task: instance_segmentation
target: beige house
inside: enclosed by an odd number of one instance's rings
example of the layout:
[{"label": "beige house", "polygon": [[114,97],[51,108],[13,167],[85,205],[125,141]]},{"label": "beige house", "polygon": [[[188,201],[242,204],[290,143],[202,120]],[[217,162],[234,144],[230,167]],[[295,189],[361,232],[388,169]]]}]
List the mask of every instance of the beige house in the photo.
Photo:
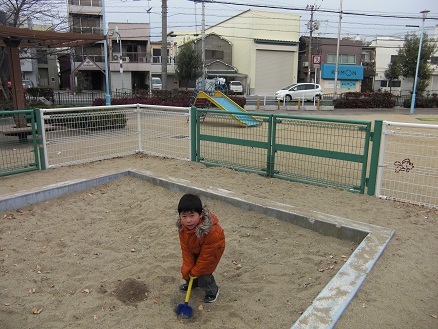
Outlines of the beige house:
[{"label": "beige house", "polygon": [[299,29],[300,15],[281,12],[250,9],[213,26],[205,30],[206,34],[214,33],[228,40],[232,46],[232,66],[236,68],[239,73],[247,76],[244,88],[247,93],[260,95],[271,94],[280,88],[297,82],[297,77],[299,38]]}]

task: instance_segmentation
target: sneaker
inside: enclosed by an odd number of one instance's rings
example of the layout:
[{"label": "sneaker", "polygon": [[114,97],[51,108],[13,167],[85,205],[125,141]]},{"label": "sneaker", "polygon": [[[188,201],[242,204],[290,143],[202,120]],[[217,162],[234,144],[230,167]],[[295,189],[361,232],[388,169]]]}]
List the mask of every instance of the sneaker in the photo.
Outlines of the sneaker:
[{"label": "sneaker", "polygon": [[215,302],[219,295],[219,288],[216,294],[217,295],[210,295],[206,294],[204,298],[204,302],[206,303],[210,303]]},{"label": "sneaker", "polygon": [[[180,285],[179,288],[180,291],[187,291],[188,289],[188,282],[185,283]],[[192,285],[192,289],[194,289],[198,287],[198,285],[196,281],[194,281]]]}]

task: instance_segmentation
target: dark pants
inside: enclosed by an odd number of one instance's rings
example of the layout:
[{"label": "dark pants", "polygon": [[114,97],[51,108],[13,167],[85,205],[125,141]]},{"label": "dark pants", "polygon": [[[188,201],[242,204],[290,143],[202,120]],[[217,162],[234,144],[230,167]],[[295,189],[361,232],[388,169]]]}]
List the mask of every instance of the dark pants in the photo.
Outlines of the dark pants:
[{"label": "dark pants", "polygon": [[[194,288],[198,287],[205,291],[206,295],[208,295],[213,296],[217,294],[218,288],[218,287],[215,281],[213,274],[209,274],[211,275],[204,275],[197,278],[193,280],[193,283],[192,288]],[[189,281],[187,281],[188,285]]]}]

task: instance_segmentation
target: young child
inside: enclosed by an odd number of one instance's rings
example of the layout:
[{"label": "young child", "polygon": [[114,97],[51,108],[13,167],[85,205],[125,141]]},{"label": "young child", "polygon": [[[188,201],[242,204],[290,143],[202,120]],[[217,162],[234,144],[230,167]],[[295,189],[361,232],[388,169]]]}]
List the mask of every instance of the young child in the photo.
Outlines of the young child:
[{"label": "young child", "polygon": [[187,291],[190,276],[197,278],[193,282],[192,288],[199,287],[205,291],[204,303],[209,303],[214,302],[217,298],[219,294],[219,289],[215,281],[213,274],[220,260],[225,248],[225,237],[224,232],[218,222],[218,218],[207,209],[203,207],[201,200],[198,196],[191,194],[184,194],[180,200],[178,206],[178,215],[177,224],[183,261],[181,269],[182,277],[187,281],[179,287],[180,290]]}]

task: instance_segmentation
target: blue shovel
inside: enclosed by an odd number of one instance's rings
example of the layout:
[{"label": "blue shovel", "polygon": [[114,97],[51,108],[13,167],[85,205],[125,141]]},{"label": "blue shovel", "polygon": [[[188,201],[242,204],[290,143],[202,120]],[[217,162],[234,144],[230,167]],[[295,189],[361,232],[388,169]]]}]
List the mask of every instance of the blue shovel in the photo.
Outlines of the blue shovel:
[{"label": "blue shovel", "polygon": [[186,291],[185,303],[181,304],[178,304],[177,309],[177,313],[178,315],[182,315],[188,318],[192,317],[193,311],[192,307],[188,305],[189,300],[193,281],[196,277],[194,277],[190,276],[187,292]]}]

